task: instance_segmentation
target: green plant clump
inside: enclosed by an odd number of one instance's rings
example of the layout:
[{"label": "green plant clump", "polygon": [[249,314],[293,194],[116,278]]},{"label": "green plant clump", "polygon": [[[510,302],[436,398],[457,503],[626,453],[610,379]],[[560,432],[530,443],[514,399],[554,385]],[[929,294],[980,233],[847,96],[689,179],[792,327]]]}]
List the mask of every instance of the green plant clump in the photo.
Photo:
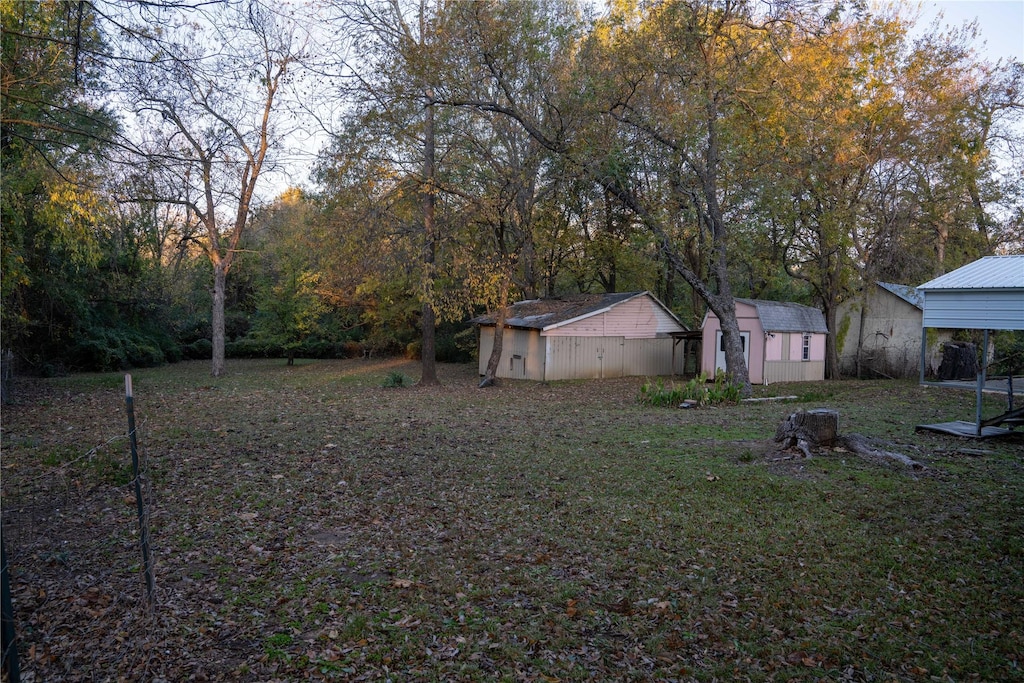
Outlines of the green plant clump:
[{"label": "green plant clump", "polygon": [[710,385],[708,374],[701,373],[681,386],[676,386],[674,382],[666,385],[663,379],[659,378],[653,382],[649,380],[640,387],[640,395],[638,399],[641,404],[659,407],[672,407],[679,406],[684,402],[692,402],[699,406],[739,402],[741,387],[732,381],[731,377],[719,369]]},{"label": "green plant clump", "polygon": [[406,375],[398,371],[393,371],[388,374],[383,383],[382,386],[386,388],[399,388],[411,386],[412,382]]}]

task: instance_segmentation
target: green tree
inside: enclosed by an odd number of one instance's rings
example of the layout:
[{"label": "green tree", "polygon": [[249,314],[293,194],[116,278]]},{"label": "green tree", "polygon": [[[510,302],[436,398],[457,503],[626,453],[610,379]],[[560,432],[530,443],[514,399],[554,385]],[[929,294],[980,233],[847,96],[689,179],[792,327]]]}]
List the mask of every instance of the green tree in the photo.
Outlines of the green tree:
[{"label": "green tree", "polygon": [[40,364],[72,345],[89,312],[89,299],[95,293],[103,254],[100,233],[111,206],[100,185],[108,170],[103,159],[111,152],[110,141],[118,130],[113,115],[99,103],[99,88],[106,45],[91,5],[49,1],[29,3],[4,0],[0,5],[2,28],[2,77],[0,81],[0,155],[3,167],[3,183],[0,192],[0,268],[2,272],[2,320],[5,342],[31,363]]}]

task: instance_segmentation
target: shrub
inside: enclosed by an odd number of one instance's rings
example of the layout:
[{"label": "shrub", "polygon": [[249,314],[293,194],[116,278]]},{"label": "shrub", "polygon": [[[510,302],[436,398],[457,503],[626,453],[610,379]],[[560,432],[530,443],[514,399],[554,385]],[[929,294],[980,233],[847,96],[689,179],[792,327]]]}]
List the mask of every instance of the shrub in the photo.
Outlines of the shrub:
[{"label": "shrub", "polygon": [[185,359],[199,360],[210,359],[212,356],[212,343],[210,339],[198,339],[182,347],[182,354]]},{"label": "shrub", "polygon": [[411,386],[412,380],[402,373],[398,371],[393,371],[388,374],[383,383],[382,386],[386,388],[399,388]]},{"label": "shrub", "polygon": [[357,358],[363,356],[363,349],[361,343],[351,340],[342,343],[342,358]]},{"label": "shrub", "polygon": [[732,381],[731,376],[719,370],[710,386],[708,384],[709,378],[703,372],[679,387],[672,383],[666,385],[663,379],[659,377],[653,384],[649,379],[640,389],[639,403],[660,407],[670,407],[679,406],[685,401],[692,401],[699,406],[738,402],[741,395],[741,387]]}]

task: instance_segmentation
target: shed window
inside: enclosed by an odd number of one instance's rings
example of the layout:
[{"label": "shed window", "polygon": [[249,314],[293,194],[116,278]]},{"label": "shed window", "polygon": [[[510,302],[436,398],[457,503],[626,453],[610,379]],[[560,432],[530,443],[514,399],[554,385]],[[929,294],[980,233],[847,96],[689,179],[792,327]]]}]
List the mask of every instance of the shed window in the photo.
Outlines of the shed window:
[{"label": "shed window", "polygon": [[810,359],[811,335],[805,333],[802,337],[802,361],[809,361]]}]

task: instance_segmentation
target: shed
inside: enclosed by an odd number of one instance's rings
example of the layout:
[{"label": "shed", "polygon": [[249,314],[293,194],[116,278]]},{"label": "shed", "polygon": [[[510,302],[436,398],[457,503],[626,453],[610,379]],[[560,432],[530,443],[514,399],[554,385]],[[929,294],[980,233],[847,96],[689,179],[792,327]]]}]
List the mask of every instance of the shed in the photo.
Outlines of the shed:
[{"label": "shed", "polygon": [[[922,343],[926,339],[928,330],[934,328],[984,330],[982,358],[988,358],[989,332],[993,330],[1024,330],[1024,255],[1003,256],[987,256],[925,283],[918,287],[924,294],[924,305],[921,335]],[[976,421],[972,426],[976,436],[982,436],[986,426],[998,424],[1001,418],[1015,419],[1020,417],[1020,409],[1014,410],[1011,405],[1006,416],[983,422],[981,413],[982,391],[986,384],[986,370],[983,362],[977,380]],[[925,361],[923,353],[920,363],[920,380],[924,383]],[[932,429],[940,425],[928,425]]]},{"label": "shed", "polygon": [[[882,282],[876,282],[865,286],[859,297],[843,302],[837,309],[838,328],[836,337],[841,373],[861,377],[866,374],[897,378],[912,378],[917,374],[921,352],[921,330],[924,302],[924,295],[913,286]],[[926,339],[926,362],[929,369],[934,370],[941,359],[941,342],[950,340],[952,333],[948,330],[933,330]]]},{"label": "shed", "polygon": [[[622,293],[590,294],[516,302],[506,310],[498,377],[547,381],[569,379],[669,375],[682,370],[684,359],[682,353],[677,356],[674,337],[687,330],[671,311],[648,291]],[[496,315],[485,315],[472,320],[478,327],[479,372],[483,376],[493,348]]]},{"label": "shed", "polygon": [[[769,384],[777,382],[812,381],[824,379],[825,365],[825,345],[827,329],[823,313],[818,309],[794,303],[736,298],[736,312],[751,384]],[[702,324],[703,337],[702,370],[713,375],[720,369],[725,370],[725,354],[720,322],[717,316],[709,309]]]}]

